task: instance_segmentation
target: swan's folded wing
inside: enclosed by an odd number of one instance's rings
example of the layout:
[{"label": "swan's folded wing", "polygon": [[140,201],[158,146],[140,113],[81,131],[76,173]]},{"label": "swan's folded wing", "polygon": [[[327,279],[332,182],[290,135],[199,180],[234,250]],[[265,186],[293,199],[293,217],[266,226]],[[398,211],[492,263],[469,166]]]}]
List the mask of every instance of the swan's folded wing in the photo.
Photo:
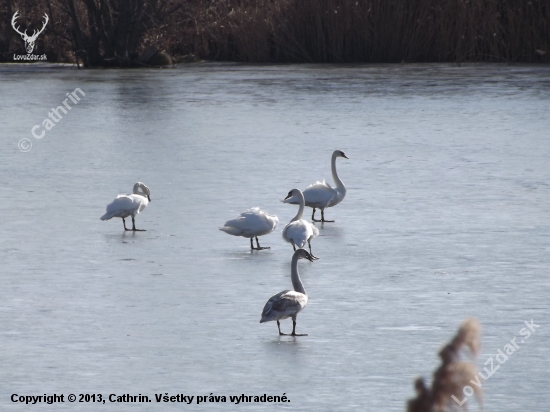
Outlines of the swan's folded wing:
[{"label": "swan's folded wing", "polygon": [[257,207],[253,207],[249,209],[248,209],[239,216],[241,216],[252,215],[250,214],[256,215],[260,215],[264,214],[265,216],[265,212],[259,208]]},{"label": "swan's folded wing", "polygon": [[282,295],[286,294],[290,290],[285,290],[283,291],[273,295],[266,303],[262,312],[262,317],[260,323],[261,323],[272,320],[277,319],[276,314],[278,314],[278,311],[274,311],[274,306],[281,296]]},{"label": "swan's folded wing", "polygon": [[331,201],[334,196],[336,196],[336,191],[325,181],[321,182],[319,181],[307,187],[303,192],[306,204],[311,207],[316,207],[323,208],[327,206]]},{"label": "swan's folded wing", "polygon": [[329,183],[325,180],[321,181],[318,181],[310,185],[306,188],[306,190],[313,187],[318,187],[322,186],[326,187],[330,189],[332,189],[332,188]]},{"label": "swan's folded wing", "polygon": [[235,236],[242,236],[246,237],[253,236],[258,236],[267,233],[271,230],[271,224],[266,219],[264,214],[259,214],[252,210],[247,210],[238,217],[227,221],[224,226],[218,229]]},{"label": "swan's folded wing", "polygon": [[265,212],[258,208],[252,208],[242,213],[240,216],[243,220],[241,225],[249,230],[260,231],[268,229],[271,225]]},{"label": "swan's folded wing", "polygon": [[101,218],[101,220],[107,220],[118,215],[125,212],[130,213],[138,209],[140,205],[131,195],[120,195],[106,206],[106,212]]},{"label": "swan's folded wing", "polygon": [[303,309],[307,303],[307,296],[301,293],[291,290],[286,290],[273,295],[267,302],[262,313],[262,318],[261,323],[272,320],[283,319],[289,317]]},{"label": "swan's folded wing", "polygon": [[275,215],[271,215],[266,212],[258,207],[254,207],[247,210],[239,215],[242,217],[256,219],[263,221],[274,220],[276,220],[278,224],[278,217]]},{"label": "swan's folded wing", "polygon": [[278,222],[278,218],[273,215],[269,215],[259,208],[252,208],[242,213],[234,224],[237,227],[241,228],[244,234],[250,236],[261,236],[272,232],[275,228]]}]

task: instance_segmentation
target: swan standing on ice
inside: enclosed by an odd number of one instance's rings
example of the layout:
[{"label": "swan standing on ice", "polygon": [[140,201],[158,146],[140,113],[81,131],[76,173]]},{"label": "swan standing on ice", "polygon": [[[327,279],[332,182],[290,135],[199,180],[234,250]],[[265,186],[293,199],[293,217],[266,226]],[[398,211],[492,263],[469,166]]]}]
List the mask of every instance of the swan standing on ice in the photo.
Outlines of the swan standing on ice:
[{"label": "swan standing on ice", "polygon": [[260,323],[276,320],[279,332],[279,335],[289,335],[281,332],[280,325],[280,320],[291,317],[293,321],[293,329],[290,335],[294,336],[307,336],[307,334],[296,334],[295,331],[297,314],[305,307],[308,301],[308,297],[299,275],[298,270],[298,260],[304,258],[313,261],[314,257],[304,249],[298,249],[293,254],[291,266],[291,279],[294,290],[285,290],[274,295],[269,299],[264,307]]},{"label": "swan standing on ice", "polygon": [[[342,150],[335,150],[332,155],[331,162],[332,177],[337,187],[333,188],[325,181],[321,182],[319,181],[307,187],[303,193],[305,200],[305,205],[309,207],[313,208],[312,219],[315,222],[334,222],[334,220],[325,220],[324,215],[324,209],[339,204],[344,198],[346,194],[346,189],[344,184],[337,174],[336,167],[336,159],[339,157],[348,158]],[[317,208],[321,210],[321,220],[316,220],[314,216]]]},{"label": "swan standing on ice", "polygon": [[[229,220],[219,230],[223,231],[234,236],[241,236],[246,238],[250,238],[250,245],[251,249],[255,250],[270,249],[270,247],[260,247],[258,237],[272,232],[278,224],[279,220],[277,216],[271,215],[256,207],[254,207],[240,214],[239,217]],[[257,247],[253,247],[253,238],[255,238]]]},{"label": "swan standing on ice", "polygon": [[[108,220],[114,217],[118,217],[122,218],[125,231],[146,231],[135,228],[135,215],[143,211],[150,201],[150,190],[146,185],[140,182],[136,182],[133,188],[133,194],[127,195],[118,195],[116,199],[106,207],[106,213],[99,219],[104,220]],[[132,229],[127,229],[125,223],[125,218],[131,216],[132,216]]]},{"label": "swan standing on ice", "polygon": [[295,217],[287,224],[283,230],[282,236],[287,242],[291,243],[296,252],[296,247],[303,248],[307,242],[309,246],[310,253],[313,258],[318,259],[312,254],[310,241],[319,234],[319,229],[306,220],[302,219],[305,203],[304,196],[299,189],[292,189],[284,200],[283,203],[288,203],[299,204],[299,210]]}]

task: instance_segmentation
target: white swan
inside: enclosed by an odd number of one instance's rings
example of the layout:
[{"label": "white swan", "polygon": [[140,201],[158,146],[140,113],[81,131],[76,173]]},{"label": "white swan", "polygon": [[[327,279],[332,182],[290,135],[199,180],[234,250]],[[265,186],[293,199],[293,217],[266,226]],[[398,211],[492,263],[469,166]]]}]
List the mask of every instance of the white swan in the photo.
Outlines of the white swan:
[{"label": "white swan", "polygon": [[[256,207],[254,207],[240,214],[239,217],[229,220],[219,230],[223,231],[234,236],[241,236],[246,238],[250,238],[250,245],[251,249],[255,250],[270,249],[270,247],[260,247],[258,237],[264,235],[271,233],[275,228],[279,222],[278,216],[271,215]],[[255,237],[257,246],[256,249],[253,245],[253,239]]]},{"label": "white swan", "polygon": [[[336,159],[339,157],[348,158],[342,150],[335,150],[332,155],[331,160],[331,165],[332,177],[337,187],[333,188],[325,181],[318,181],[305,189],[303,193],[305,200],[305,205],[309,207],[313,208],[312,219],[315,222],[334,222],[334,220],[325,220],[324,215],[324,209],[339,204],[344,198],[346,194],[346,189],[344,184],[337,174],[336,167]],[[321,220],[317,220],[314,218],[317,207],[321,210]]]},{"label": "white swan", "polygon": [[286,290],[273,295],[267,302],[264,307],[260,323],[276,320],[279,332],[279,335],[289,335],[281,332],[280,325],[280,320],[291,317],[293,321],[293,329],[290,335],[295,336],[307,336],[307,334],[296,334],[295,331],[297,314],[305,307],[308,301],[308,297],[299,275],[298,270],[298,260],[304,258],[313,261],[314,257],[304,249],[298,249],[293,254],[291,266],[291,279],[294,290]]},{"label": "white swan", "polygon": [[[133,188],[133,194],[127,195],[118,195],[117,198],[106,207],[106,213],[99,219],[104,220],[108,220],[114,217],[118,217],[122,218],[125,231],[146,231],[135,228],[135,215],[143,211],[150,201],[150,190],[146,185],[140,182],[136,182]],[[131,216],[133,225],[132,229],[127,229],[125,223],[125,218]]]},{"label": "white swan", "polygon": [[307,242],[308,243],[310,252],[313,258],[318,259],[312,254],[310,241],[319,234],[319,229],[306,220],[302,219],[305,202],[302,192],[298,189],[292,189],[284,200],[283,203],[288,203],[299,204],[299,210],[295,217],[287,224],[283,230],[282,235],[287,242],[291,243],[296,252],[296,247],[303,248]]}]

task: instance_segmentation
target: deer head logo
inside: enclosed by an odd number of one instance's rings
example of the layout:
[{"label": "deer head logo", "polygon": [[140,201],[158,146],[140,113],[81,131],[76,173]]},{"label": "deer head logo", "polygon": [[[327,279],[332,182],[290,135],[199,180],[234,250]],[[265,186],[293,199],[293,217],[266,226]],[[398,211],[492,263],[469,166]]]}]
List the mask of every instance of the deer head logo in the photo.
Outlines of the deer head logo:
[{"label": "deer head logo", "polygon": [[35,30],[31,36],[28,36],[26,32],[21,32],[17,26],[16,28],[16,21],[18,17],[18,11],[16,11],[12,18],[12,26],[17,33],[20,34],[25,43],[25,47],[28,54],[31,54],[35,46],[35,43],[38,36],[40,34],[43,32],[49,20],[48,14],[44,14],[45,21],[43,22],[43,26],[39,31]]}]

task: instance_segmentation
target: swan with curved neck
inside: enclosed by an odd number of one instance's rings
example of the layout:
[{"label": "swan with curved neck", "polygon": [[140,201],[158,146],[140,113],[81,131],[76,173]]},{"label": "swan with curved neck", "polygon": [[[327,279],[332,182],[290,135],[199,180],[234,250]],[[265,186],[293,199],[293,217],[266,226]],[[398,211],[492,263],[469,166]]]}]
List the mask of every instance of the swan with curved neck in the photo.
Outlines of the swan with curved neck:
[{"label": "swan with curved neck", "polygon": [[311,240],[319,234],[319,229],[306,220],[302,219],[305,203],[303,193],[298,189],[292,189],[284,200],[283,203],[291,203],[299,205],[298,213],[296,215],[285,227],[282,234],[283,238],[288,242],[292,244],[294,251],[298,248],[303,248],[307,242],[309,246],[310,253],[315,260],[318,257],[313,256],[311,249]]},{"label": "swan with curved neck", "polygon": [[[150,201],[150,190],[146,185],[140,182],[136,182],[133,188],[133,194],[127,195],[118,195],[106,208],[106,213],[99,219],[104,220],[108,220],[114,217],[118,217],[122,218],[125,231],[146,231],[142,229],[136,229],[135,224],[135,216],[145,209]],[[130,216],[132,217],[132,229],[127,229],[125,223],[125,218]]]},{"label": "swan with curved neck", "polygon": [[[336,159],[339,157],[349,159],[343,151],[339,150],[335,150],[332,155],[331,160],[331,170],[333,179],[335,183],[335,188],[333,188],[325,181],[318,181],[305,189],[303,193],[305,200],[305,205],[309,207],[313,208],[312,219],[315,222],[334,222],[334,220],[326,220],[324,217],[324,209],[339,204],[344,198],[346,194],[346,187],[338,175],[336,169]],[[316,208],[321,210],[321,220],[315,219]]]},{"label": "swan with curved neck", "polygon": [[[299,249],[294,252],[291,263],[291,279],[294,290],[285,290],[274,295],[268,300],[264,307],[261,318],[260,323],[276,320],[279,332],[279,335],[306,336],[308,334],[295,334],[297,314],[307,305],[308,297],[298,272],[298,259],[307,259],[312,262],[315,258],[304,249]],[[289,318],[291,317],[293,321],[293,329],[291,334],[281,333],[280,324],[280,320]]]},{"label": "swan with curved neck", "polygon": [[[240,214],[239,217],[229,220],[219,230],[223,231],[234,236],[241,236],[246,238],[250,238],[250,246],[252,250],[270,249],[270,247],[260,247],[258,237],[272,232],[278,224],[279,220],[277,216],[271,215],[256,207],[254,207]],[[257,247],[253,247],[253,238],[255,238]]]}]

